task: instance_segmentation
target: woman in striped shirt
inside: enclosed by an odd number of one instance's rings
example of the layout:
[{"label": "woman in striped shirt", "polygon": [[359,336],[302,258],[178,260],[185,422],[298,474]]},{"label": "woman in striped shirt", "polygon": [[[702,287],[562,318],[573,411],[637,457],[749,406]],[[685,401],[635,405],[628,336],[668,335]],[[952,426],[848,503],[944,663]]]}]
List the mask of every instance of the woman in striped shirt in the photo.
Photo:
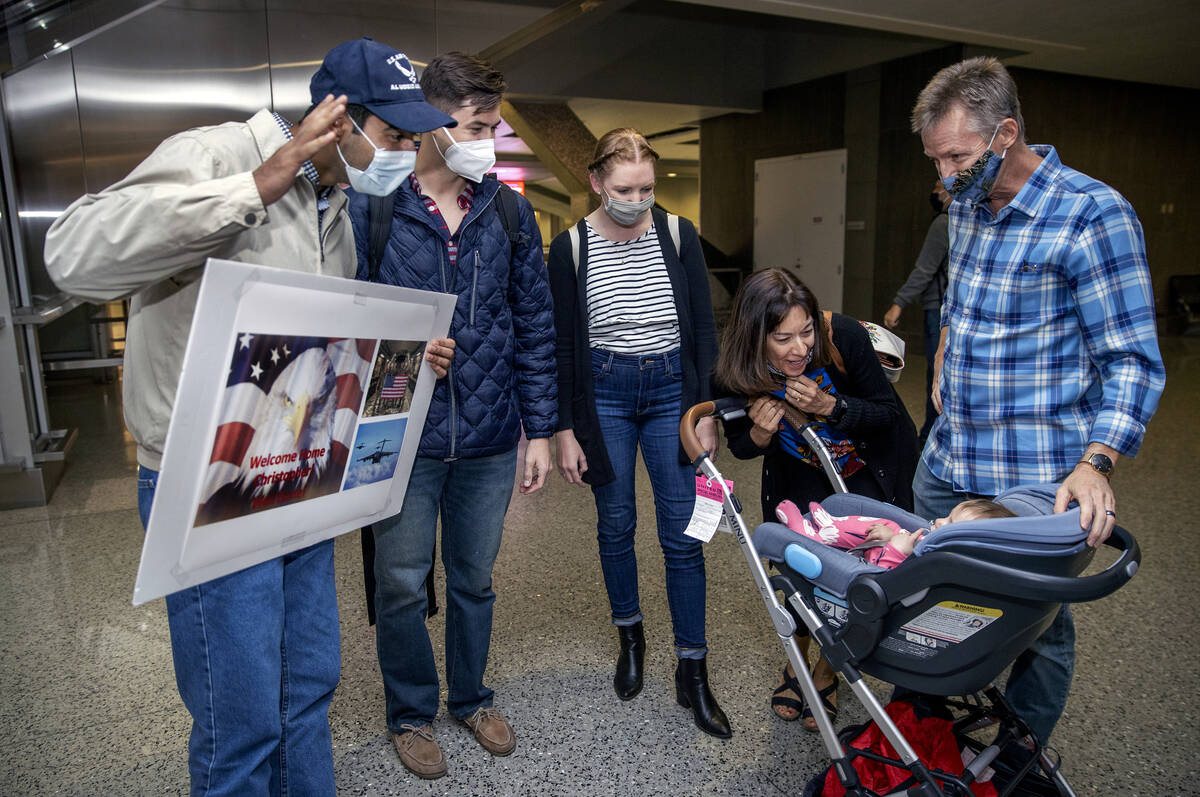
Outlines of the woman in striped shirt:
[{"label": "woman in striped shirt", "polygon": [[[654,208],[655,165],[658,156],[637,130],[621,127],[602,136],[589,169],[591,185],[601,206],[551,242],[549,265],[556,319],[559,403],[558,463],[569,483],[591,485],[597,506],[600,559],[620,644],[614,679],[615,692],[624,701],[640,692],[645,647],[634,548],[636,521],[635,464],[639,447],[653,488],[659,539],[666,565],[666,585],[678,660],[675,676],[678,703],[691,710],[698,728],[721,739],[731,736],[730,725],[709,689],[706,665],[704,556],[701,543],[684,535],[695,497],[695,474],[679,445],[678,428],[683,410],[710,397],[709,379],[716,353],[716,337],[707,273],[697,233],[691,223]],[[708,450],[715,451],[717,434],[710,418],[697,429]]]}]

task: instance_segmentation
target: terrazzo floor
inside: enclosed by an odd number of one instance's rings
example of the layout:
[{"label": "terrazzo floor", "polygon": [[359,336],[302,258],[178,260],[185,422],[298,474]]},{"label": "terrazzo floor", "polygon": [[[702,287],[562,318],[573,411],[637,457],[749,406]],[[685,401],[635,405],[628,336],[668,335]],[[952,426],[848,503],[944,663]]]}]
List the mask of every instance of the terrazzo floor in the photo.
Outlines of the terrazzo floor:
[{"label": "terrazzo floor", "polygon": [[[706,737],[674,702],[670,629],[648,483],[643,472],[639,482],[641,584],[649,649],[645,690],[629,704],[617,701],[610,684],[615,644],[594,543],[594,505],[588,490],[568,485],[556,475],[538,495],[514,496],[495,573],[496,613],[488,680],[518,734],[518,749],[508,758],[492,758],[443,710],[434,727],[450,764],[447,778],[423,782],[403,770],[386,735],[373,632],[366,624],[357,534],[342,536],[336,546],[344,672],[330,712],[339,793],[349,795],[795,795],[826,762],[816,735],[772,718],[766,701],[783,662],[782,653],[735,540],[721,534],[707,547],[711,683],[736,732],[729,742]],[[143,536],[136,513],[134,448],[121,423],[118,386],[79,381],[57,384],[49,391],[54,426],[79,428],[79,438],[63,482],[47,507],[0,512],[0,795],[166,795],[187,793],[186,747],[189,719],[175,691],[164,604],[129,605]],[[1143,546],[1143,569],[1125,589],[1097,603],[1076,605],[1078,665],[1069,706],[1052,742],[1063,753],[1065,773],[1079,795],[1200,795],[1199,662],[1195,642],[1200,601],[1200,547],[1189,539],[1200,510],[1199,467],[1200,339],[1163,338],[1169,385],[1139,457],[1122,463],[1114,480],[1121,517]],[[757,506],[758,463],[737,462],[726,454],[717,461],[749,507]],[[898,387],[916,418],[922,410],[922,359],[913,357]],[[864,721],[866,715],[843,688],[840,725]],[[442,650],[443,616],[428,623],[436,651]]]}]

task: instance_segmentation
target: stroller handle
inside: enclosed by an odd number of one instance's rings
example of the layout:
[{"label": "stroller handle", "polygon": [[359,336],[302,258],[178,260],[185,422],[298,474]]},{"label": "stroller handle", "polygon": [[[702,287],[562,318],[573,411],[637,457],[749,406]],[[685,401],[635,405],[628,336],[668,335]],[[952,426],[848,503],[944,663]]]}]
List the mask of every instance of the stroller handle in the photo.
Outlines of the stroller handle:
[{"label": "stroller handle", "polygon": [[713,415],[720,417],[723,421],[744,416],[748,399],[744,396],[732,396],[699,403],[688,409],[681,418],[680,427],[680,439],[685,452],[693,464],[697,465],[707,453],[701,444],[696,433],[696,425],[701,419]]},{"label": "stroller handle", "polygon": [[[683,447],[693,466],[698,468],[706,453],[699,441],[695,428],[698,421],[713,414],[724,421],[745,417],[750,399],[744,396],[738,395],[699,403],[690,408],[683,416],[680,423],[680,436]],[[797,418],[795,427],[812,451],[816,454],[831,485],[836,492],[843,493],[849,492],[838,467],[825,443],[813,428],[812,424]]]}]

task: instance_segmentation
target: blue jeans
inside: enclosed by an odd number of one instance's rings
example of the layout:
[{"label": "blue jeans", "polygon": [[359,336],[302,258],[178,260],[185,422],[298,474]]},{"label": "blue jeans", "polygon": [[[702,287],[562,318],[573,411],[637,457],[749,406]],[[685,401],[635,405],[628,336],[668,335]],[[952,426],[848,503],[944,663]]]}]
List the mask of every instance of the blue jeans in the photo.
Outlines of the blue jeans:
[{"label": "blue jeans", "polygon": [[679,432],[682,376],[678,352],[649,355],[623,355],[592,349],[592,370],[595,400],[602,437],[615,474],[614,482],[592,488],[597,506],[599,552],[614,624],[630,625],[641,620],[636,559],[634,548],[636,521],[635,465],[639,444],[649,476],[654,497],[659,541],[665,558],[667,595],[679,658],[703,658],[707,652],[705,633],[706,584],[703,543],[684,535],[695,500],[695,471],[679,462]]},{"label": "blue jeans", "polygon": [[[1075,635],[1072,615],[1068,604],[1063,604],[1051,625],[1013,663],[1005,693],[1007,699],[1017,713],[1022,716],[1041,742],[1046,743],[1065,708],[1073,676]],[[969,493],[955,492],[950,484],[933,475],[922,460],[918,465],[913,484],[915,499],[916,514],[926,518],[947,517],[955,505],[968,498],[981,497]]]},{"label": "blue jeans", "polygon": [[914,514],[929,521],[948,516],[950,512],[957,504],[970,499],[991,497],[954,489],[952,485],[933,475],[922,457],[918,462],[913,481],[914,503]]},{"label": "blue jeans", "polygon": [[425,581],[432,564],[439,512],[442,526],[441,555],[446,575],[445,648],[449,714],[464,720],[481,707],[492,706],[493,691],[482,683],[489,652],[495,594],[492,588],[492,568],[501,543],[503,524],[515,480],[516,448],[502,454],[450,461],[416,457],[400,514],[375,524],[377,649],[385,690],[388,729],[399,734],[405,724],[420,726],[435,720],[439,704],[439,679],[426,623],[427,603]]},{"label": "blue jeans", "polygon": [[[335,790],[328,708],[340,675],[340,643],[332,539],[214,580],[170,594],[166,600],[177,686],[193,721],[189,742],[189,767],[192,795],[333,795]],[[143,525],[147,525],[159,473],[139,466],[138,505]]]},{"label": "blue jeans", "polygon": [[940,325],[941,313],[940,309],[924,309],[923,339],[926,360],[925,393],[925,416],[923,424],[918,435],[919,444],[923,447],[938,413],[933,403],[932,396],[935,355],[940,341]]}]

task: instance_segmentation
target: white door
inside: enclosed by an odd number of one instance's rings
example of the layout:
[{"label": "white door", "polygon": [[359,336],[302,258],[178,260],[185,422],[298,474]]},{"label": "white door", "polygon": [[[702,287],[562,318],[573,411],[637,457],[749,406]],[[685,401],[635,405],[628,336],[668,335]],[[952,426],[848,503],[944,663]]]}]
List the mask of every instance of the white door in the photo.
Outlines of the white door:
[{"label": "white door", "polygon": [[790,269],[812,290],[824,310],[840,311],[842,306],[845,227],[846,167],[847,149],[755,160],[755,189],[754,268],[781,267]]}]

